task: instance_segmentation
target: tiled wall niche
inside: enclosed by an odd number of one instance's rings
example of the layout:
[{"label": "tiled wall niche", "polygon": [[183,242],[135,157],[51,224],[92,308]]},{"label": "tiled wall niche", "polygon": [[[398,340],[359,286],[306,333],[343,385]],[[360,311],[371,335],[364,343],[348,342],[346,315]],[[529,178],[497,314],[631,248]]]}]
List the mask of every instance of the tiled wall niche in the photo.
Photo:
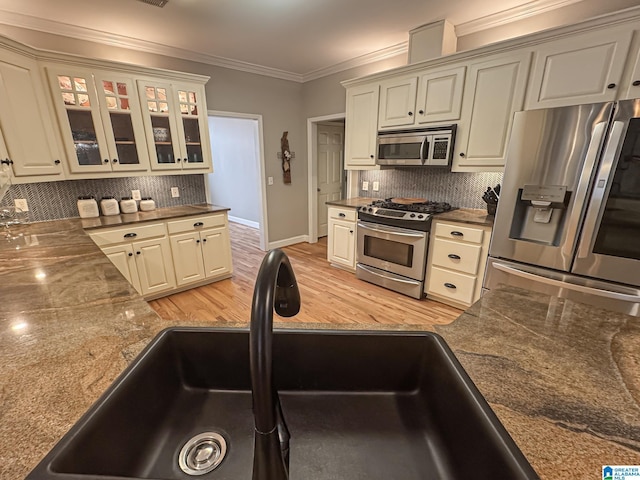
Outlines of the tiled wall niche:
[{"label": "tiled wall niche", "polygon": [[[405,167],[403,168],[363,171],[359,172],[359,196],[366,197],[381,198],[400,197],[423,198],[431,201],[446,202],[457,208],[487,208],[482,199],[482,195],[488,187],[492,187],[502,182],[503,173],[452,173],[447,168],[421,167]],[[362,190],[362,181],[369,181],[369,191]],[[379,191],[373,191],[373,181],[379,181]]]},{"label": "tiled wall niche", "polygon": [[[22,198],[26,199],[29,207],[29,222],[79,217],[76,204],[78,196],[85,195],[94,195],[98,201],[105,195],[114,195],[118,200],[124,196],[131,196],[131,190],[140,190],[142,197],[152,197],[158,208],[201,203],[206,203],[205,181],[203,175],[199,174],[189,175],[152,176],[106,179],[74,180],[12,185],[0,203],[0,207],[10,206],[14,205],[14,199]],[[180,196],[176,198],[171,197],[170,187],[178,187]]]}]

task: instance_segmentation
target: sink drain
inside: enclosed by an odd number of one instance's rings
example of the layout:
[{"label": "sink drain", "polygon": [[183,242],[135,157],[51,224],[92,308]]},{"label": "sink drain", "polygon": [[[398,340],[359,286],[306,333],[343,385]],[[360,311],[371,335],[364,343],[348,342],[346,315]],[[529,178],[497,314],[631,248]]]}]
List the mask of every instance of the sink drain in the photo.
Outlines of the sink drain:
[{"label": "sink drain", "polygon": [[227,445],[226,441],[220,434],[213,432],[205,432],[192,437],[182,448],[179,454],[179,465],[182,471],[190,475],[203,475],[210,472],[220,465],[225,456],[227,449]]}]

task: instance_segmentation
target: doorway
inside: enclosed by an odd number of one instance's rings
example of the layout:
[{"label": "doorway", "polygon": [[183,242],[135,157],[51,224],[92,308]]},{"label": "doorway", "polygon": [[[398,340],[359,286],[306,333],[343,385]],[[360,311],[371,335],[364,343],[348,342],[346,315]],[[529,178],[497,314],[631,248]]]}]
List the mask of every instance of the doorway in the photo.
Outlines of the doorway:
[{"label": "doorway", "polygon": [[262,115],[255,115],[213,111],[209,111],[208,123],[214,167],[213,173],[206,175],[207,202],[230,208],[229,220],[260,230],[260,248],[265,251],[268,235],[268,226],[266,222],[266,193],[262,187],[264,183],[264,164],[262,126]]},{"label": "doorway", "polygon": [[344,168],[344,125],[345,113],[340,113],[321,117],[308,118],[307,123],[308,167],[308,193],[309,243],[316,243],[319,237],[327,235],[327,210],[326,201],[334,201],[347,197],[347,178]]}]

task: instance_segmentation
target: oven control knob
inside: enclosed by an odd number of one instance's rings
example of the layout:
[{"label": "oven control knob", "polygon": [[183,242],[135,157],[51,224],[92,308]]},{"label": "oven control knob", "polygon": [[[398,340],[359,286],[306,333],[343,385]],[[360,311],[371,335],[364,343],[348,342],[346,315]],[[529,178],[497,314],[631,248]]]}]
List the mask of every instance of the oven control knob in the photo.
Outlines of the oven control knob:
[{"label": "oven control knob", "polygon": [[411,213],[410,216],[410,218],[414,218],[416,215],[413,213]]},{"label": "oven control knob", "polygon": [[373,212],[373,208],[369,207],[368,210],[369,212]]},{"label": "oven control knob", "polygon": [[422,213],[421,215],[420,213],[418,216],[419,219],[422,219],[423,217]]}]

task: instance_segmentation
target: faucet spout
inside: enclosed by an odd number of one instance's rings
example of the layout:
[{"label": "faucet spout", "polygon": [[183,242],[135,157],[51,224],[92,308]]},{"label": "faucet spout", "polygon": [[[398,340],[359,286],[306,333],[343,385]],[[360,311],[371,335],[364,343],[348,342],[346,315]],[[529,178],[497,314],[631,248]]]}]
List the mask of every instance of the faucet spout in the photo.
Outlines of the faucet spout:
[{"label": "faucet spout", "polygon": [[254,436],[254,451],[253,480],[287,480],[289,463],[289,434],[282,411],[278,394],[274,386],[272,374],[273,360],[272,351],[273,329],[273,311],[284,317],[292,317],[300,311],[300,294],[292,267],[286,254],[280,248],[269,252],[263,260],[256,281],[253,298],[250,331],[250,363],[255,427]]}]

